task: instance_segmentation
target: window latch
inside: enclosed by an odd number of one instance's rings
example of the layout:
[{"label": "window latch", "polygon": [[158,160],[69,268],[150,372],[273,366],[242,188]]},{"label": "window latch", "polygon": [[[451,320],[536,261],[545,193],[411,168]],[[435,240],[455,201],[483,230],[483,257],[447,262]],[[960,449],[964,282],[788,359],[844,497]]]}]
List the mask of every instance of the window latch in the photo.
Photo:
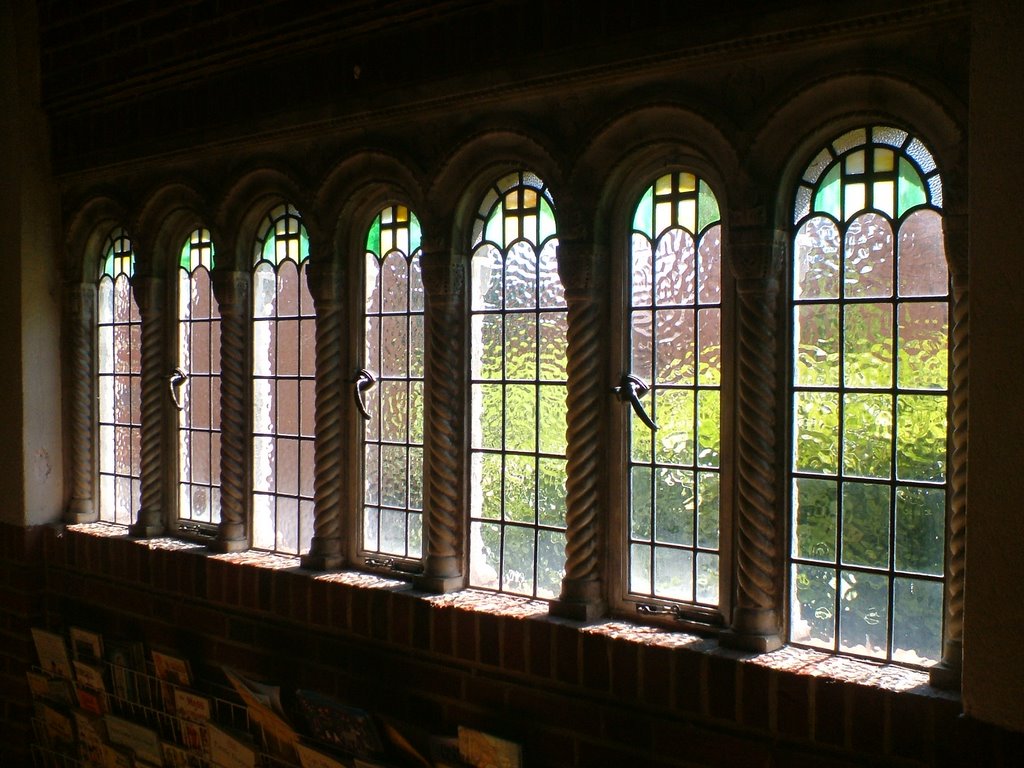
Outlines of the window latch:
[{"label": "window latch", "polygon": [[636,613],[643,615],[657,615],[670,616],[678,620],[683,620],[683,613],[679,606],[674,605],[668,606],[645,603],[636,603]]},{"label": "window latch", "polygon": [[184,405],[181,399],[181,387],[188,381],[188,376],[181,367],[176,367],[168,377],[169,391],[171,399],[178,411],[184,411]]},{"label": "window latch", "polygon": [[653,431],[659,429],[644,408],[639,399],[650,391],[650,386],[640,378],[632,374],[624,374],[619,386],[613,387],[613,391],[622,402],[629,402],[634,412],[641,421]]},{"label": "window latch", "polygon": [[366,407],[363,397],[363,393],[373,387],[376,383],[376,377],[367,369],[363,368],[357,374],[354,384],[354,399],[361,415],[364,420],[368,421],[372,418]]},{"label": "window latch", "polygon": [[415,575],[421,574],[424,570],[420,564],[407,563],[399,561],[394,558],[379,558],[367,557],[364,561],[366,565],[382,568],[386,568],[392,571],[400,573]]}]

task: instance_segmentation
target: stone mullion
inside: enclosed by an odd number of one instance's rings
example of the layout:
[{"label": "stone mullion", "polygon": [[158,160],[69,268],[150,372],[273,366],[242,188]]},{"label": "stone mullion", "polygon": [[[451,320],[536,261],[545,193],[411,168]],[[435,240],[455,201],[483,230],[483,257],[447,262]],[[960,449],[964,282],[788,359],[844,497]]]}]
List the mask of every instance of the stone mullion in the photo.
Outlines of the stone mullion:
[{"label": "stone mullion", "polygon": [[344,468],[342,460],[343,426],[343,385],[342,356],[344,344],[342,286],[340,270],[332,263],[311,263],[308,268],[308,280],[316,314],[315,362],[316,370],[315,396],[314,501],[314,531],[310,552],[302,558],[302,566],[316,570],[336,569],[344,564],[345,557],[342,509]]},{"label": "stone mullion", "polygon": [[453,263],[450,254],[442,249],[422,252],[421,266],[425,291],[425,325],[426,345],[424,449],[425,517],[424,572],[417,582],[420,587],[431,592],[447,592],[464,586],[463,559],[463,542],[467,538],[465,508],[465,478],[466,456],[464,404],[467,400],[467,380],[464,372],[465,350],[465,290],[464,269],[461,263]]},{"label": "stone mullion", "polygon": [[212,277],[221,317],[221,519],[214,547],[221,551],[239,551],[248,548],[247,511],[250,467],[248,439],[250,435],[247,391],[251,388],[248,372],[247,342],[249,327],[249,275],[244,272],[220,272],[214,269]]},{"label": "stone mullion", "polygon": [[958,688],[961,676],[964,605],[965,539],[967,490],[968,380],[969,345],[969,302],[966,216],[946,214],[943,220],[946,251],[951,267],[952,306],[950,387],[951,391],[950,426],[949,497],[947,505],[946,548],[943,645],[941,662],[931,669],[931,682],[940,687]]},{"label": "stone mullion", "polygon": [[96,375],[94,355],[96,323],[96,286],[93,282],[68,285],[66,296],[70,324],[71,346],[70,366],[71,370],[70,437],[72,468],[71,497],[63,520],[70,524],[93,522],[99,518],[95,502],[95,466],[94,449],[96,422],[94,410]]},{"label": "stone mullion", "polygon": [[166,527],[162,508],[163,478],[162,446],[163,442],[163,405],[165,376],[163,371],[164,347],[164,283],[161,278],[149,276],[137,276],[132,279],[132,291],[141,316],[141,406],[140,421],[141,441],[140,475],[141,497],[138,518],[130,530],[132,536],[151,537],[163,534]]},{"label": "stone mullion", "polygon": [[601,505],[601,492],[605,412],[608,388],[605,384],[604,321],[606,313],[600,303],[596,265],[599,261],[589,242],[563,240],[558,247],[558,269],[565,291],[567,306],[567,403],[566,562],[560,597],[550,607],[551,614],[587,621],[604,614],[605,604],[601,572],[604,541],[606,533]]},{"label": "stone mullion", "polygon": [[732,232],[730,257],[737,275],[738,319],[736,410],[737,438],[736,442],[737,472],[734,523],[734,582],[731,626],[722,639],[726,645],[756,651],[774,650],[782,645],[783,589],[784,577],[780,537],[783,529],[778,502],[778,428],[777,335],[778,267],[781,262],[782,240],[775,241],[771,230],[749,226]]}]

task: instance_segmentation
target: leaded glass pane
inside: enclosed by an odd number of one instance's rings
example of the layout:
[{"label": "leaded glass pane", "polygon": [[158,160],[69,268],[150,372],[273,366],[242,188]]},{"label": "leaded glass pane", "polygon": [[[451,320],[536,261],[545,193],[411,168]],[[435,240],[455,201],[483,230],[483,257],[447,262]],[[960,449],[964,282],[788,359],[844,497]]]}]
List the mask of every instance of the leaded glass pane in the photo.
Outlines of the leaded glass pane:
[{"label": "leaded glass pane", "polygon": [[557,271],[554,209],[549,192],[538,178],[525,172],[502,177],[484,197],[479,210],[472,244],[470,305],[471,351],[471,512],[474,535],[470,550],[470,584],[547,599],[557,596],[563,571],[565,514],[565,457],[566,304]]},{"label": "leaded glass pane", "polygon": [[[805,177],[811,181],[816,211],[847,222],[841,225],[814,213],[795,217],[793,319],[793,450],[791,494],[793,598],[791,602],[790,637],[793,642],[874,659],[922,665],[935,663],[940,639],[948,429],[948,283],[938,199],[931,191],[940,187],[934,161],[924,145],[897,128],[877,127],[852,131],[833,143],[835,159],[823,169],[813,162]],[[802,198],[799,192],[793,205],[799,213]]]}]

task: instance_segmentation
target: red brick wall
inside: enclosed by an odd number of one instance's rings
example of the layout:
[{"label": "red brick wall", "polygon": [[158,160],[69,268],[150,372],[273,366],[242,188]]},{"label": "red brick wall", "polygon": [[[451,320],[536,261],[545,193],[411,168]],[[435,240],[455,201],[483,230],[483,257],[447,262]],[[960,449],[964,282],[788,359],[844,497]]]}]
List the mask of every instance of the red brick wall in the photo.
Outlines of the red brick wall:
[{"label": "red brick wall", "polygon": [[[1024,738],[960,719],[957,699],[928,688],[919,673],[840,662],[823,655],[788,649],[760,658],[720,650],[714,640],[611,621],[585,626],[549,619],[537,604],[472,593],[436,597],[413,592],[401,583],[354,573],[313,574],[299,570],[286,559],[252,554],[216,555],[166,539],[148,543],[81,530],[23,532],[5,527],[3,552],[4,690],[3,748],[24,738],[23,669],[31,648],[26,626],[36,619],[54,629],[77,624],[177,651],[199,667],[228,663],[259,679],[336,694],[375,711],[418,722],[437,733],[449,733],[463,723],[522,742],[528,766],[819,766],[1008,766],[1022,764]],[[44,535],[45,616],[36,616],[37,598],[17,601],[42,582],[38,538]]]}]

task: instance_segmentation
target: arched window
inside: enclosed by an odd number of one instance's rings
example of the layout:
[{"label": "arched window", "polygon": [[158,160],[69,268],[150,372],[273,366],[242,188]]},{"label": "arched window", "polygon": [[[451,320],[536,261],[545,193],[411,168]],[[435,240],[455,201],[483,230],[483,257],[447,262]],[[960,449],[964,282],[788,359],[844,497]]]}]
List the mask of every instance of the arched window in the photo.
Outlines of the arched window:
[{"label": "arched window", "polygon": [[134,255],[131,242],[124,229],[114,229],[107,239],[98,277],[97,346],[99,453],[99,516],[101,520],[128,525],[135,520],[140,502],[141,418],[141,318],[131,290],[131,279],[134,273]]},{"label": "arched window", "polygon": [[523,172],[506,175],[486,192],[473,225],[471,269],[471,509],[470,584],[476,586],[551,599],[559,593],[565,558],[566,346],[567,310],[556,266],[556,228],[552,199],[546,186],[533,174]]},{"label": "arched window", "polygon": [[306,278],[309,239],[297,211],[290,205],[281,205],[269,213],[255,247],[253,274],[253,547],[292,554],[303,554],[309,551],[313,527],[314,427],[315,383],[315,313]]},{"label": "arched window", "polygon": [[690,172],[676,172],[660,176],[642,195],[634,213],[631,237],[628,323],[630,380],[621,383],[623,394],[637,393],[629,430],[628,519],[628,594],[635,596],[685,602],[713,608],[719,604],[719,542],[721,367],[721,230],[718,201],[707,183]]},{"label": "arched window", "polygon": [[375,386],[363,389],[361,400],[365,409],[362,548],[366,553],[419,559],[422,555],[423,458],[424,294],[419,260],[420,224],[406,206],[385,207],[374,220],[367,235],[365,262],[365,300],[364,381]]},{"label": "arched window", "polygon": [[190,234],[180,253],[177,290],[178,306],[178,363],[172,382],[179,411],[178,424],[178,517],[181,523],[216,524],[220,521],[220,316],[211,285],[210,271],[214,265],[214,249],[208,229],[197,229]]},{"label": "arched window", "polygon": [[942,188],[935,161],[922,143],[902,130],[886,126],[850,130],[825,148],[810,162],[796,193],[791,291],[792,300],[791,641],[832,651],[924,666],[939,659],[941,650],[947,464],[948,350],[948,278],[941,223]]}]

